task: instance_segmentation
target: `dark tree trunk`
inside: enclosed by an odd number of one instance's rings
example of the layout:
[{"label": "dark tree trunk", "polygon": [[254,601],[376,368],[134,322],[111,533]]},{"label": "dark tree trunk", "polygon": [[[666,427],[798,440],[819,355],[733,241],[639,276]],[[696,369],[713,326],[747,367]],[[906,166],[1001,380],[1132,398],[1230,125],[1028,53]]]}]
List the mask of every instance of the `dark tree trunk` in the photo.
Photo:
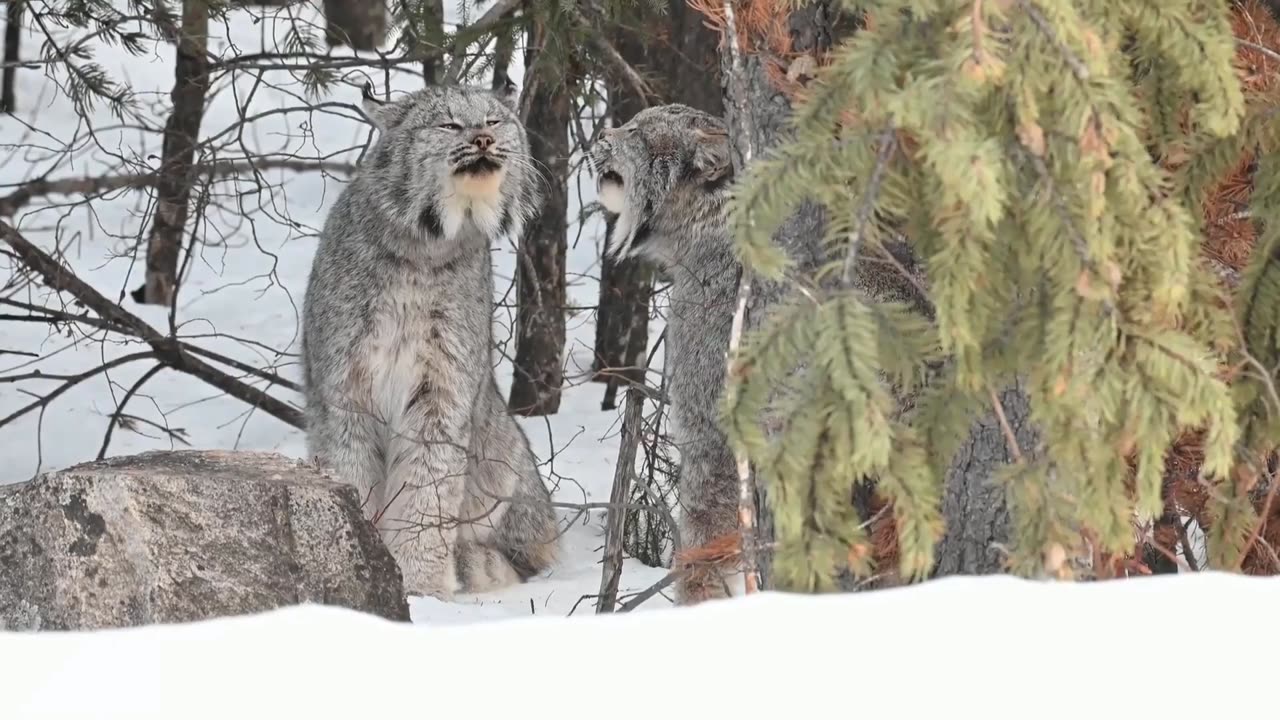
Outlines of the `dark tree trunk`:
[{"label": "dark tree trunk", "polygon": [[[1003,571],[1004,558],[998,548],[1007,545],[1009,538],[1009,514],[1004,492],[990,481],[997,469],[1013,460],[1006,437],[995,414],[992,410],[974,423],[968,440],[957,452],[946,475],[943,506],[947,532],[937,549],[934,576],[995,574]],[[1006,389],[1000,396],[1002,408],[1022,452],[1029,457],[1036,445],[1036,435],[1030,420],[1028,398],[1019,387]]]},{"label": "dark tree trunk", "polygon": [[[624,381],[644,384],[650,302],[652,289],[652,270],[645,261],[634,259],[617,262],[606,256],[602,260],[593,367],[593,381],[607,383],[601,406],[604,410],[615,409],[617,389]],[[611,241],[615,218],[606,218],[606,244]]]},{"label": "dark tree trunk", "polygon": [[720,39],[718,34],[706,26],[704,16],[688,4],[687,0],[668,0],[667,18],[669,23],[669,50],[661,53],[659,70],[663,74],[664,101],[685,104],[716,116],[724,115],[725,106],[718,47]]},{"label": "dark tree trunk", "polygon": [[188,202],[196,177],[195,156],[209,83],[208,57],[206,53],[209,11],[206,0],[186,0],[183,5],[182,25],[176,49],[175,80],[171,95],[173,108],[165,128],[157,194],[157,207],[148,241],[145,285],[133,292],[134,299],[148,304],[167,305],[172,302],[177,289],[177,278],[180,250],[188,213]]},{"label": "dark tree trunk", "polygon": [[385,0],[324,0],[324,11],[326,22],[326,41],[330,47],[348,46],[356,50],[375,50],[385,39],[387,28],[387,9]]},{"label": "dark tree trunk", "polygon": [[[593,366],[593,381],[606,383],[606,388],[601,407],[606,410],[615,409],[617,388],[624,382],[643,383],[645,374],[643,366],[648,342],[649,309],[652,286],[652,271],[648,262],[636,259],[618,261],[602,255]],[[623,124],[647,105],[646,99],[639,96],[629,83],[611,77],[609,91],[609,112],[613,127]],[[620,29],[613,33],[612,42],[626,61],[634,67],[643,67],[647,62],[647,49],[645,44],[631,32]],[[605,245],[611,244],[615,218],[606,214]]]},{"label": "dark tree trunk", "polygon": [[[789,137],[787,126],[792,110],[791,101],[769,78],[766,68],[771,59],[744,52],[742,73],[735,76],[727,37],[720,53],[720,66],[725,94],[725,116],[728,123],[736,168],[743,168],[748,146],[754,151],[753,159]],[[823,261],[822,243],[826,216],[820,205],[806,204],[796,210],[779,228],[773,239],[795,260],[797,272],[811,275]],[[792,49],[799,54],[817,57],[830,51],[833,33],[839,32],[831,0],[819,0],[791,12],[789,23]],[[748,332],[758,328],[771,309],[783,300],[791,286],[787,283],[765,282],[756,277],[745,326]],[[756,539],[758,546],[764,546],[773,539],[773,525],[764,487],[757,482],[756,515]],[[770,553],[761,551],[756,558],[762,589],[773,589],[771,574],[772,558]]]},{"label": "dark tree trunk", "polygon": [[3,73],[0,77],[0,112],[9,113],[16,112],[15,82],[16,74],[18,70],[17,63],[20,55],[21,19],[22,8],[24,0],[9,0],[7,4],[6,25],[4,40],[3,60],[4,64]]},{"label": "dark tree trunk", "polygon": [[546,172],[545,192],[539,216],[527,226],[517,254],[517,291],[516,346],[513,381],[508,406],[513,413],[529,416],[553,414],[558,411],[563,370],[561,360],[565,344],[567,193],[570,147],[567,124],[572,120],[571,88],[573,71],[561,56],[548,53],[544,46],[548,40],[548,27],[536,21],[525,62],[533,77],[521,106],[529,135],[531,155],[535,165]]},{"label": "dark tree trunk", "polygon": [[504,88],[509,80],[509,68],[514,55],[515,39],[510,30],[503,30],[496,37],[494,56],[492,70],[491,88],[496,91]]},{"label": "dark tree trunk", "polygon": [[[655,47],[650,36],[641,37],[626,27],[614,31],[612,40],[624,59],[634,67],[647,69],[657,73],[663,102],[683,103],[717,116],[724,112],[717,48],[719,37],[703,23],[703,17],[684,0],[669,0],[666,15],[645,12],[645,6],[637,6],[633,12],[644,17],[625,24],[631,27],[652,27],[654,23],[666,23],[668,45]],[[645,354],[648,346],[648,326],[653,276],[649,263],[635,260],[615,262],[605,256],[602,263],[593,367],[593,381],[607,383],[602,409],[614,409],[619,382],[643,382]],[[617,79],[610,84],[610,114],[615,126],[622,124],[646,106],[645,99],[637,96],[630,84]],[[609,218],[606,225],[606,246],[611,236],[613,222]]]}]

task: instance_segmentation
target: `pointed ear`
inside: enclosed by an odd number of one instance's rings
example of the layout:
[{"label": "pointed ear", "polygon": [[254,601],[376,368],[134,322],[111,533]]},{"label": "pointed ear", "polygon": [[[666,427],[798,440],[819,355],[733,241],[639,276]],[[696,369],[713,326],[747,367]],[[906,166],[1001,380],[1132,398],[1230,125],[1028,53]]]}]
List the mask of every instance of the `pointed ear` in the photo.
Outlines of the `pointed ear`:
[{"label": "pointed ear", "polygon": [[518,112],[519,95],[520,95],[519,89],[513,81],[505,74],[494,78],[492,87],[495,97],[514,112]]},{"label": "pointed ear", "polygon": [[373,94],[373,87],[371,82],[366,82],[362,88],[362,99],[361,108],[364,115],[380,132],[384,132],[398,122],[401,118],[401,111],[397,103],[385,101],[378,98]]},{"label": "pointed ear", "polygon": [[694,152],[691,164],[695,175],[703,182],[712,182],[732,173],[728,134],[723,128],[711,126],[693,127],[692,133],[694,140]]}]

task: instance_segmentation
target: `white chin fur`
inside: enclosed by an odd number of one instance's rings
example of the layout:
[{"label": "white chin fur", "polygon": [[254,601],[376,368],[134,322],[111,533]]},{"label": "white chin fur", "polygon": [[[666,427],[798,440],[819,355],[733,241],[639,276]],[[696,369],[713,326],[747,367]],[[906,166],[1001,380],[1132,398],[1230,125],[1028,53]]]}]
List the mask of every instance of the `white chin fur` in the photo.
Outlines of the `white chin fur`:
[{"label": "white chin fur", "polygon": [[453,237],[469,216],[479,229],[487,233],[496,232],[501,222],[501,210],[502,206],[501,187],[507,169],[502,168],[482,175],[449,175],[446,180],[446,191],[442,204],[442,219],[446,237]]},{"label": "white chin fur", "polygon": [[477,175],[451,175],[453,188],[461,202],[488,204],[498,204],[501,185],[506,173],[505,167],[495,171]]},{"label": "white chin fur", "polygon": [[607,211],[617,214],[621,213],[624,205],[625,199],[623,187],[615,182],[605,180],[600,182],[599,195],[599,199],[602,205]]}]

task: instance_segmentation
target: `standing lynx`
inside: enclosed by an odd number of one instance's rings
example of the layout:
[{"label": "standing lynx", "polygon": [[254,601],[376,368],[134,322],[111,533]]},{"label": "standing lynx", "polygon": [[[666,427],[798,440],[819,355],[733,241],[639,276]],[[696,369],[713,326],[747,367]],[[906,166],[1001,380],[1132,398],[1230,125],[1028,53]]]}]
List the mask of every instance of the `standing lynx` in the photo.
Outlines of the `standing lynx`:
[{"label": "standing lynx", "polygon": [[[737,530],[737,485],[735,463],[717,419],[718,404],[725,377],[725,362],[740,269],[731,252],[725,213],[732,173],[726,129],[721,120],[684,105],[674,104],[643,109],[626,124],[607,132],[591,149],[592,162],[598,174],[599,195],[606,210],[618,216],[608,251],[618,257],[645,256],[664,265],[672,277],[667,335],[669,379],[674,440],[680,454],[679,489],[681,538],[686,547],[696,547]],[[729,593],[728,579],[715,567],[686,573],[678,586],[678,600],[685,605]]]},{"label": "standing lynx", "polygon": [[514,94],[464,87],[428,87],[389,104],[375,100],[365,88],[364,110],[381,135],[355,178],[337,200],[324,225],[306,293],[303,317],[303,358],[309,454],[359,490],[368,517],[376,523],[401,568],[407,593],[449,599],[457,589],[474,593],[518,582],[549,567],[556,554],[556,517],[526,436],[507,412],[493,374],[491,243],[508,234],[517,235],[536,207],[537,195],[525,132],[511,106]]}]

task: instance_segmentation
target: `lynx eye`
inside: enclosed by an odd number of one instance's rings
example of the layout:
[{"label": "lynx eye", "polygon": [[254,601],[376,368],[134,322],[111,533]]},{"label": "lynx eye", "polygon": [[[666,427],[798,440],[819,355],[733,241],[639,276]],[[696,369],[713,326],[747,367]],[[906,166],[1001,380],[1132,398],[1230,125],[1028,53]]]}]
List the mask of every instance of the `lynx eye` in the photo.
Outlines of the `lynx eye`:
[{"label": "lynx eye", "polygon": [[499,125],[502,121],[497,119],[493,119],[491,120],[486,120],[485,124],[489,127],[493,127]]},{"label": "lynx eye", "polygon": [[437,126],[441,129],[452,131],[460,131],[462,128],[460,124],[455,123],[451,122],[447,122]]}]

